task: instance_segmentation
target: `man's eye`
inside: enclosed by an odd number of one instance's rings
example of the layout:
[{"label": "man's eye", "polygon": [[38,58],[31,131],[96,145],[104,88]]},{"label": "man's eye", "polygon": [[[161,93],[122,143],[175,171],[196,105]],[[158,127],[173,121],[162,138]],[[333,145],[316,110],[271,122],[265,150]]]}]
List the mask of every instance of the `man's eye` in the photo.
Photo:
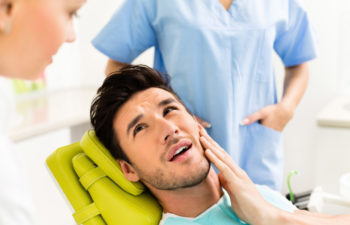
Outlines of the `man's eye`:
[{"label": "man's eye", "polygon": [[168,113],[174,110],[177,110],[177,107],[171,106],[167,107],[166,107],[163,112],[163,116],[167,115]]},{"label": "man's eye", "polygon": [[145,128],[147,126],[144,124],[140,124],[136,126],[133,133],[134,136],[139,132]]}]

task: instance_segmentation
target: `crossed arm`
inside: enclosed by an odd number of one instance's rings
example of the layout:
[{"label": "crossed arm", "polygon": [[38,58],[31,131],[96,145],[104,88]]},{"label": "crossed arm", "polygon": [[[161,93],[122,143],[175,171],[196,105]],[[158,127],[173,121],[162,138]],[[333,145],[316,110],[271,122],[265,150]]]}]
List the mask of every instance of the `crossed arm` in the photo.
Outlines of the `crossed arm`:
[{"label": "crossed arm", "polygon": [[231,158],[206,132],[200,125],[200,140],[205,150],[205,154],[210,161],[220,170],[219,177],[221,184],[230,196],[232,208],[241,220],[253,225],[290,225],[294,224],[305,225],[343,225],[350,224],[350,215],[342,215],[334,216],[316,213],[312,213],[307,211],[297,210],[291,213],[276,208],[267,202],[260,194],[253,183],[248,176]]}]

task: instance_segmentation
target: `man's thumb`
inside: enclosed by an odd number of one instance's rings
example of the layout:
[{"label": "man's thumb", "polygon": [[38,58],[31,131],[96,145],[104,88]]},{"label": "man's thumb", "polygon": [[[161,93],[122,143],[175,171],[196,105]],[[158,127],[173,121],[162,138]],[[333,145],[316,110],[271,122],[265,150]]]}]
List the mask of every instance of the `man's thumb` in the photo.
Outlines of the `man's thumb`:
[{"label": "man's thumb", "polygon": [[229,189],[227,180],[225,178],[220,171],[218,175],[221,186],[229,193],[230,193],[230,189]]}]

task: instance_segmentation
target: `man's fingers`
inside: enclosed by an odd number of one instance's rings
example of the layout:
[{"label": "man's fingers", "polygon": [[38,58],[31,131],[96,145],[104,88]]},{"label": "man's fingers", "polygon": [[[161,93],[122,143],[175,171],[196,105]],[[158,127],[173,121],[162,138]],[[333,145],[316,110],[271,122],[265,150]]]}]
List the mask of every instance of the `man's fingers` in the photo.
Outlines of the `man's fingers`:
[{"label": "man's fingers", "polygon": [[205,148],[216,149],[214,150],[220,151],[224,153],[225,151],[218,146],[213,140],[209,139],[207,135],[202,135],[204,136],[200,136],[200,140],[202,144],[203,144]]},{"label": "man's fingers", "polygon": [[237,174],[240,175],[243,171],[238,165],[225,150],[220,147],[208,134],[203,127],[200,127],[200,134],[202,135],[200,138],[200,140],[205,149],[206,149],[210,148],[213,153],[214,154],[230,168]]},{"label": "man's fingers", "polygon": [[210,141],[209,141],[207,137],[201,135],[200,140],[202,144],[205,148],[206,149],[211,149],[212,152],[221,160],[227,163],[227,158],[229,158],[229,156],[224,150],[220,149],[218,149],[216,145],[215,145]]},{"label": "man's fingers", "polygon": [[201,142],[205,149],[210,149],[211,153],[215,155],[215,157],[223,163],[235,173],[237,172],[240,173],[241,168],[237,165],[231,157],[221,148],[219,149],[211,143],[209,142],[205,136],[201,136],[200,139]]},{"label": "man's fingers", "polygon": [[207,149],[206,148],[205,153],[208,158],[220,171],[225,178],[227,182],[230,179],[227,179],[230,175],[233,179],[235,175],[229,166],[217,157],[217,155],[213,153],[211,149]]},{"label": "man's fingers", "polygon": [[200,134],[202,135],[200,138],[200,140],[202,144],[206,150],[208,148],[212,150],[214,154],[215,154],[231,168],[231,169],[236,170],[240,170],[240,168],[234,161],[226,151],[219,146],[208,134],[203,127],[200,127]]},{"label": "man's fingers", "polygon": [[215,142],[216,141],[212,139],[203,127],[201,127],[200,130],[200,135],[205,137],[208,141],[209,142],[210,142],[212,146],[216,146],[214,147],[221,150],[224,152],[226,152]]}]

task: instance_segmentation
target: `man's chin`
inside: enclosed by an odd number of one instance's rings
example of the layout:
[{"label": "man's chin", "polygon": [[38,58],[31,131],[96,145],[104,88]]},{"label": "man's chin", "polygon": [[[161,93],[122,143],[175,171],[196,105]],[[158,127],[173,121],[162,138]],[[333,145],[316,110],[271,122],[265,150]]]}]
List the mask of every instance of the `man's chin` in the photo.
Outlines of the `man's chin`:
[{"label": "man's chin", "polygon": [[195,187],[195,186],[199,185],[206,180],[211,169],[211,164],[207,158],[206,160],[206,164],[204,168],[200,169],[199,173],[197,168],[195,171],[192,172],[195,174],[192,178],[187,181],[189,182],[184,182],[183,185],[178,187],[177,189],[182,189]]},{"label": "man's chin", "polygon": [[211,164],[209,163],[208,162],[208,167],[206,171],[203,175],[202,177],[197,180],[193,180],[193,183],[188,185],[189,186],[185,186],[182,188],[189,188],[194,187],[201,184],[202,183],[206,180],[209,174],[211,168]]},{"label": "man's chin", "polygon": [[196,166],[191,166],[188,171],[183,171],[183,174],[185,174],[188,176],[180,178],[175,176],[171,177],[167,177],[170,179],[163,179],[160,177],[155,176],[149,177],[144,177],[140,180],[151,190],[155,190],[155,189],[159,190],[168,191],[178,191],[182,189],[186,189],[195,187],[195,186],[199,185],[206,180],[211,169],[211,165],[206,158],[205,161],[201,161],[202,165]]}]

